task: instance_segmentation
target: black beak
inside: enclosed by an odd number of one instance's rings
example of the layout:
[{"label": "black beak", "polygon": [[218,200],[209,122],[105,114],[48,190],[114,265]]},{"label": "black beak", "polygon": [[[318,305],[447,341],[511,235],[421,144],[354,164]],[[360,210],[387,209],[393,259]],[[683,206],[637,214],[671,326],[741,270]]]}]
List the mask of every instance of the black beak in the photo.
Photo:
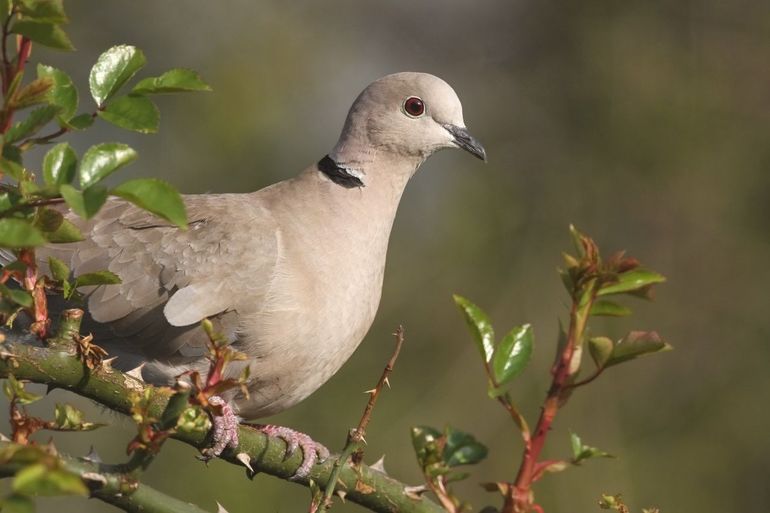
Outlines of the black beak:
[{"label": "black beak", "polygon": [[452,135],[457,146],[467,151],[485,162],[487,161],[486,152],[481,143],[468,132],[467,128],[449,124],[445,124],[444,126]]}]

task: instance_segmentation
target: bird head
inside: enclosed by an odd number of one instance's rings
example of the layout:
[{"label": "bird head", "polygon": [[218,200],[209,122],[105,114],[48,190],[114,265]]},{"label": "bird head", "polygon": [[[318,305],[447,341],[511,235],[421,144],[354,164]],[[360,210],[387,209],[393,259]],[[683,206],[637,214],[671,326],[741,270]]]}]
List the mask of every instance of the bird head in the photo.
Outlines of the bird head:
[{"label": "bird head", "polygon": [[353,155],[368,155],[387,152],[399,157],[414,158],[419,163],[436,151],[445,148],[461,148],[486,162],[486,153],[482,145],[468,132],[463,119],[461,102],[452,88],[440,78],[426,73],[404,72],[385,76],[370,84],[356,99],[349,112],[341,137],[335,149],[330,155],[336,162],[357,165],[349,157]]}]

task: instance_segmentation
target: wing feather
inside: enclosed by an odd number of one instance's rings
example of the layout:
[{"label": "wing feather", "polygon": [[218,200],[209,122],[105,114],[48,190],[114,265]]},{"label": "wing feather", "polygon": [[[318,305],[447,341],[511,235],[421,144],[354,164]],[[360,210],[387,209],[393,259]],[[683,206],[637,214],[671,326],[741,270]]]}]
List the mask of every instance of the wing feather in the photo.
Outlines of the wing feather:
[{"label": "wing feather", "polygon": [[94,287],[87,291],[89,314],[95,323],[91,327],[103,338],[130,345],[146,354],[162,357],[202,355],[205,350],[205,335],[195,325],[206,317],[213,317],[219,327],[233,337],[237,331],[239,312],[258,309],[275,267],[277,242],[274,222],[268,211],[250,194],[184,196],[191,228],[184,231],[122,200],[111,199],[93,220],[83,221],[68,214],[68,218],[81,228],[87,240],[76,243],[47,246],[38,252],[42,261],[53,255],[68,262],[75,276],[106,269],[121,277],[121,284]]}]

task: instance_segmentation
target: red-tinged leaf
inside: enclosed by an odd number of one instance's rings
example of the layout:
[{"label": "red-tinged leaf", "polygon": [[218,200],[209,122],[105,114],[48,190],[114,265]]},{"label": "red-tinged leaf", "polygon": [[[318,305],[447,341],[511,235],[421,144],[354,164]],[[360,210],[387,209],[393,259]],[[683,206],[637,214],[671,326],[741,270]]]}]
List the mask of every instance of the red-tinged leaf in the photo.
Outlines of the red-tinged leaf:
[{"label": "red-tinged leaf", "polygon": [[589,315],[598,316],[606,316],[621,317],[630,315],[632,313],[630,309],[624,306],[609,300],[596,300],[593,304]]},{"label": "red-tinged leaf", "polygon": [[598,369],[599,368],[603,368],[606,364],[610,357],[614,348],[614,344],[612,340],[606,337],[593,337],[588,340],[589,351]]},{"label": "red-tinged leaf", "polygon": [[630,333],[616,344],[610,356],[605,365],[607,367],[613,366],[638,357],[659,352],[667,351],[673,349],[670,345],[663,341],[659,335],[655,332],[647,332],[635,331]]},{"label": "red-tinged leaf", "polygon": [[630,293],[644,288],[654,284],[665,282],[667,278],[656,272],[642,268],[635,268],[634,270],[619,274],[616,282],[614,283],[603,285],[598,292],[598,296],[604,296],[613,294]]}]

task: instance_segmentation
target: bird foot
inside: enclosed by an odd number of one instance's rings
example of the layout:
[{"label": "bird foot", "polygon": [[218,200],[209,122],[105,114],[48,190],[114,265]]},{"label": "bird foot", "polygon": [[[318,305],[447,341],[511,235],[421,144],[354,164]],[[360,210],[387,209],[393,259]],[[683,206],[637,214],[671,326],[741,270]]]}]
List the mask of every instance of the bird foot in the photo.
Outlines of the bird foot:
[{"label": "bird foot", "polygon": [[313,440],[310,436],[287,427],[265,424],[249,424],[249,426],[271,437],[277,437],[285,441],[287,445],[285,459],[289,458],[295,453],[298,448],[302,449],[303,457],[302,462],[290,480],[298,480],[308,476],[312,467],[317,463],[323,463],[329,456],[329,450],[323,445]]},{"label": "bird foot", "polygon": [[239,423],[239,418],[234,412],[230,404],[218,396],[213,396],[208,399],[209,404],[213,406],[221,406],[222,415],[212,415],[212,426],[211,437],[213,442],[212,446],[202,450],[202,459],[206,461],[218,456],[227,448],[236,448],[239,443],[238,431]]}]

